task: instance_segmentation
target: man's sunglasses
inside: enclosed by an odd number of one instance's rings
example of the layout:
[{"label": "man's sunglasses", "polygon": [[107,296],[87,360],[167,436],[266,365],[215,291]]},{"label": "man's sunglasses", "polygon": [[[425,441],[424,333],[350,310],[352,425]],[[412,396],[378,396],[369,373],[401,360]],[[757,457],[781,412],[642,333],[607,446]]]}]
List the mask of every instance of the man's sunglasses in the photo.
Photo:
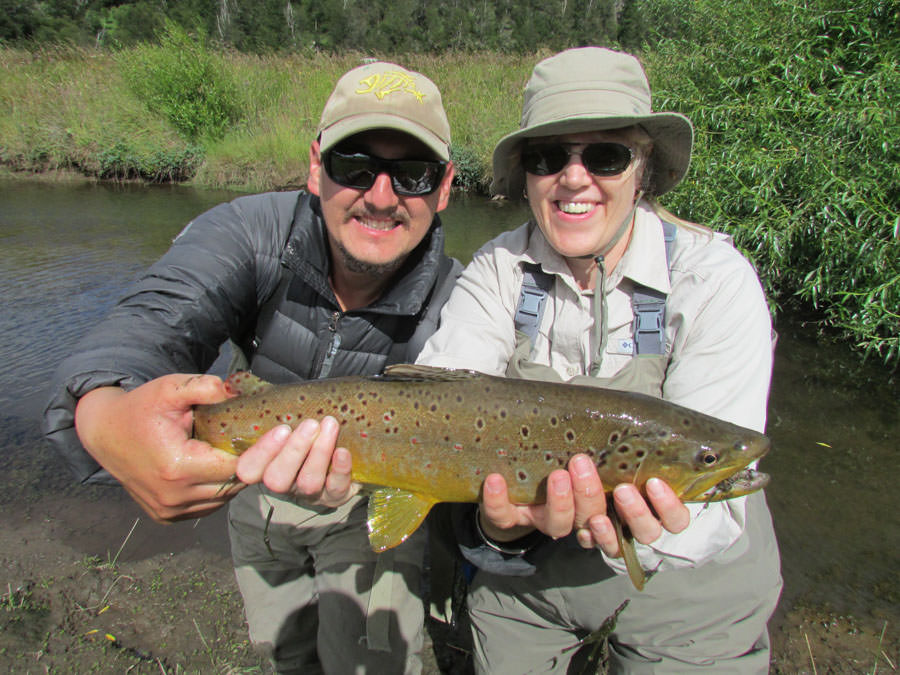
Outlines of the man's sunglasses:
[{"label": "man's sunglasses", "polygon": [[437,189],[446,171],[447,162],[436,160],[425,160],[403,159],[394,160],[384,159],[360,152],[341,152],[337,150],[328,150],[324,156],[324,167],[327,174],[333,181],[345,187],[367,190],[372,187],[380,173],[386,173],[390,177],[393,190],[398,196],[419,196],[431,194]]},{"label": "man's sunglasses", "polygon": [[[596,176],[613,176],[623,173],[632,162],[633,152],[628,146],[613,142],[599,142],[587,144],[550,143],[529,145],[524,147],[521,154],[521,164],[526,172],[540,176],[545,176],[559,173],[568,164],[570,156],[575,155],[579,156],[583,165],[588,172]],[[573,150],[572,147],[580,147],[582,150]]]}]

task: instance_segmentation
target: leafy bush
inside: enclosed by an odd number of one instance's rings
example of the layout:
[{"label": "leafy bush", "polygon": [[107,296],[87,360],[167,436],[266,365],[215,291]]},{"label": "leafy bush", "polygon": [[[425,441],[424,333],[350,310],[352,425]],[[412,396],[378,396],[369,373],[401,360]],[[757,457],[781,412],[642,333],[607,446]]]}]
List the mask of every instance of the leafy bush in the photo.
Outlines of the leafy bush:
[{"label": "leafy bush", "polygon": [[900,129],[896,103],[900,98],[899,49],[896,5],[890,0],[837,1],[809,3],[762,0],[727,4],[706,0],[695,2],[693,10],[704,17],[690,37],[660,42],[644,59],[653,80],[656,109],[676,109],[690,116],[698,130],[690,180],[667,201],[676,212],[732,233],[738,245],[755,261],[771,298],[781,305],[798,301],[817,310],[822,326],[836,329],[868,353],[875,352],[896,368],[900,351]]},{"label": "leafy bush", "polygon": [[473,150],[465,146],[452,145],[450,154],[453,162],[455,171],[454,180],[454,185],[466,191],[486,191],[487,183],[485,175],[484,166]]},{"label": "leafy bush", "polygon": [[240,91],[221,55],[209,49],[203,36],[192,36],[176,24],[169,22],[158,45],[144,44],[120,54],[119,60],[125,79],[134,93],[152,112],[162,115],[182,134],[189,140],[219,139],[241,117],[242,109]]},{"label": "leafy bush", "polygon": [[157,148],[151,152],[143,152],[123,142],[119,142],[99,152],[97,175],[101,179],[125,180],[138,178],[153,183],[161,183],[186,181],[193,177],[202,158],[202,150],[198,147],[192,146],[170,149]]}]

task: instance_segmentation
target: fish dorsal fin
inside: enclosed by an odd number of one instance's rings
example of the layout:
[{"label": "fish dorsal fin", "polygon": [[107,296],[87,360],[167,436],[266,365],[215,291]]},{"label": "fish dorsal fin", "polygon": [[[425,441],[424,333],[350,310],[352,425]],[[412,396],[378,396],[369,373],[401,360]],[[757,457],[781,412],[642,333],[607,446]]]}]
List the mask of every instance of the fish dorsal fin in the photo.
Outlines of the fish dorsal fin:
[{"label": "fish dorsal fin", "polygon": [[374,552],[382,552],[401,544],[419,527],[437,500],[429,496],[397,488],[377,488],[369,497],[367,523],[370,544]]},{"label": "fish dorsal fin", "polygon": [[225,382],[225,386],[228,393],[237,396],[246,396],[258,393],[272,386],[272,385],[253,374],[248,371],[237,371],[229,376]]},{"label": "fish dorsal fin", "polygon": [[450,369],[414,364],[396,364],[385,367],[383,378],[391,380],[434,381],[456,381],[472,379],[485,376],[483,374],[473,370],[457,369]]}]

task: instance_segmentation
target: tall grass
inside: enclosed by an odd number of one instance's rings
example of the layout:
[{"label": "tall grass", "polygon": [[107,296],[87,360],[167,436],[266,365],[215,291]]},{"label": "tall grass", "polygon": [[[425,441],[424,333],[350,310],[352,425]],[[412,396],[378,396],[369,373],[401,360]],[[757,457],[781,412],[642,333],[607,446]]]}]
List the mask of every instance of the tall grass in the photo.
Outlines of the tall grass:
[{"label": "tall grass", "polygon": [[150,180],[184,179],[190,175],[190,166],[198,162],[198,152],[164,120],[148,114],[143,105],[130,94],[113,59],[106,53],[69,47],[44,47],[34,52],[8,49],[0,50],[0,162],[16,170],[31,171],[71,169],[92,177],[109,178],[141,177]]}]

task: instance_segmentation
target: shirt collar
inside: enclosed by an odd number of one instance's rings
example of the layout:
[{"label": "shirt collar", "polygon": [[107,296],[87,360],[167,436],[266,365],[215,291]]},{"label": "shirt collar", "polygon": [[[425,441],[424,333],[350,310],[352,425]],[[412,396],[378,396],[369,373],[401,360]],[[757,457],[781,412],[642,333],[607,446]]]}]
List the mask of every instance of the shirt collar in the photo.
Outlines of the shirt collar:
[{"label": "shirt collar", "polygon": [[629,244],[614,273],[616,282],[625,277],[638,284],[668,294],[671,290],[668,261],[662,224],[659,218],[643,200],[635,211],[635,223]]},{"label": "shirt collar", "polygon": [[529,235],[528,244],[523,257],[528,262],[539,264],[542,270],[546,273],[558,276],[578,295],[583,292],[579,287],[564,257],[559,254],[549,243],[536,223],[532,219],[529,223]]}]

